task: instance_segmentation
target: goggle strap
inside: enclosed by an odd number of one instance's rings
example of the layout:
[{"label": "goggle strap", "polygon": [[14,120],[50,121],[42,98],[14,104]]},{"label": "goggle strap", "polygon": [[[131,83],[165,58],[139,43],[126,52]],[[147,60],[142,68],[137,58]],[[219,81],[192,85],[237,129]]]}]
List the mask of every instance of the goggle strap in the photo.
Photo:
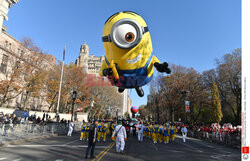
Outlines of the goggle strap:
[{"label": "goggle strap", "polygon": [[143,27],[143,34],[149,31],[148,27],[146,26],[147,27]]},{"label": "goggle strap", "polygon": [[111,42],[111,39],[110,35],[106,35],[108,36],[103,36],[102,39],[103,42]]}]

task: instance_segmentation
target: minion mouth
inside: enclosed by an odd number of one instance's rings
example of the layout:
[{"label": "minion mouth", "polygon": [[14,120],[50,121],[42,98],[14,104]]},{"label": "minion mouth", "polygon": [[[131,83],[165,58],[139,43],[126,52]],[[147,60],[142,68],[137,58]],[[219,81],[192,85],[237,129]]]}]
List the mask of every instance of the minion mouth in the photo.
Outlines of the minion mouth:
[{"label": "minion mouth", "polygon": [[136,63],[141,59],[141,55],[140,53],[137,57],[132,59],[126,60],[127,63],[132,64]]}]

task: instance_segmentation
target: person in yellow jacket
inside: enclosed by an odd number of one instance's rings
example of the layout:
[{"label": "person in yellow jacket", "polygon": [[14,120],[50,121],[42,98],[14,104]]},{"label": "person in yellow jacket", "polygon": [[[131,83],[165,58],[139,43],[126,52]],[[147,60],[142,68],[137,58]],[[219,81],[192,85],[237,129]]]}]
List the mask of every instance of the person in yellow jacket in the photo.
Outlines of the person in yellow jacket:
[{"label": "person in yellow jacket", "polygon": [[158,124],[155,124],[153,127],[152,132],[153,142],[156,143],[157,143],[158,137],[159,128]]},{"label": "person in yellow jacket", "polygon": [[149,128],[149,134],[148,132],[149,138],[153,138],[153,135],[152,137],[153,134],[152,135],[153,132],[153,127],[152,123],[150,123]]},{"label": "person in yellow jacket", "polygon": [[176,131],[176,127],[174,123],[173,123],[170,128],[170,133],[171,141],[174,141],[175,139]]},{"label": "person in yellow jacket", "polygon": [[102,124],[99,120],[99,122],[97,126],[97,132],[98,130],[97,137],[97,141],[99,142],[101,138],[102,132]]},{"label": "person in yellow jacket", "polygon": [[[111,134],[112,135],[117,125],[117,124],[113,122],[111,125],[111,131],[112,129]],[[116,139],[116,136],[114,136],[114,139]]]},{"label": "person in yellow jacket", "polygon": [[163,126],[161,125],[159,126],[158,137],[159,143],[161,143],[163,139]]},{"label": "person in yellow jacket", "polygon": [[163,132],[164,136],[163,139],[165,144],[168,143],[169,143],[169,139],[170,131],[169,125],[167,122],[166,125],[164,127]]},{"label": "person in yellow jacket", "polygon": [[147,123],[144,130],[144,134],[143,135],[147,137],[149,137],[149,124]]},{"label": "person in yellow jacket", "polygon": [[85,140],[86,136],[87,125],[86,124],[84,120],[83,119],[83,123],[81,127],[81,133],[80,140]]},{"label": "person in yellow jacket", "polygon": [[105,142],[106,141],[106,137],[108,129],[108,124],[107,123],[103,123],[102,128],[102,133],[103,141]]},{"label": "person in yellow jacket", "polygon": [[88,140],[89,137],[89,133],[90,123],[86,123],[86,132],[85,134],[88,142],[89,138]]}]

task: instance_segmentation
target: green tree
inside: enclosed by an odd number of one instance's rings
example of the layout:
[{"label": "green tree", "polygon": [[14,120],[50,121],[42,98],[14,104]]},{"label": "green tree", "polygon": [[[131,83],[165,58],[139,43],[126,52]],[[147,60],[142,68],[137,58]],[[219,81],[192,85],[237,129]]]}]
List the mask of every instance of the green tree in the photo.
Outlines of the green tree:
[{"label": "green tree", "polygon": [[221,101],[220,101],[218,88],[216,84],[217,83],[213,83],[212,88],[212,92],[211,90],[212,94],[211,103],[211,109],[210,107],[211,111],[210,110],[211,114],[211,117],[213,122],[218,123],[220,122],[223,116],[221,106]]}]

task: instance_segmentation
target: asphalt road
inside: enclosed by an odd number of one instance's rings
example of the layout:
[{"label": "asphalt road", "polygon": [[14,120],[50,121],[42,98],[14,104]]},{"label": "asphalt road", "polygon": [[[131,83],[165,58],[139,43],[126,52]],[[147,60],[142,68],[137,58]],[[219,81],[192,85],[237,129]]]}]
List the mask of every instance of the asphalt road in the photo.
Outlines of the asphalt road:
[{"label": "asphalt road", "polygon": [[[126,143],[125,152],[123,155],[115,152],[115,144],[109,138],[106,143],[100,142],[96,144],[95,154],[96,158],[91,161],[100,161],[98,160],[107,161],[241,161],[241,153],[239,149],[234,149],[203,141],[191,138],[187,138],[186,143],[183,143],[181,138],[177,136],[176,140],[168,144],[153,144],[152,141],[146,138],[143,142],[138,142],[136,137],[129,137]],[[73,133],[72,137],[62,136],[40,139],[14,145],[4,146],[0,147],[0,161],[77,161],[92,160],[90,159],[84,159],[87,143],[79,140],[80,133]]]}]

